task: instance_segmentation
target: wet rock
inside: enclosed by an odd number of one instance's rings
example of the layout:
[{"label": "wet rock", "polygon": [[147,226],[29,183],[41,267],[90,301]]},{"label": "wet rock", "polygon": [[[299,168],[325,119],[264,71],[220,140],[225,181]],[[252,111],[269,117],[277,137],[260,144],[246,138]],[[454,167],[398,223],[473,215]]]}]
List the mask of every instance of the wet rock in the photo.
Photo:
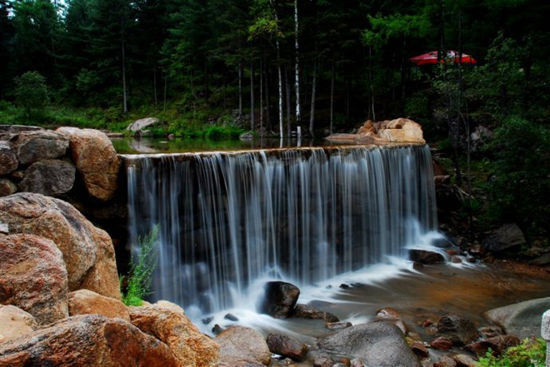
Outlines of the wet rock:
[{"label": "wet rock", "polygon": [[444,337],[439,337],[434,340],[430,344],[432,348],[442,350],[448,350],[452,348],[453,346],[453,341],[448,338]]},{"label": "wet rock", "polygon": [[65,155],[70,142],[62,135],[52,131],[44,130],[38,130],[36,131],[26,131],[19,133],[13,144],[15,150],[20,164],[25,165],[33,163],[40,160],[49,159],[53,159],[61,157]]},{"label": "wet rock", "polygon": [[447,249],[452,247],[455,245],[445,237],[441,237],[443,238],[438,238],[433,240],[432,243],[432,245],[436,247],[441,248]]},{"label": "wet rock", "polygon": [[456,367],[457,365],[456,361],[450,357],[444,355],[439,358],[438,362],[434,363],[433,367]]},{"label": "wet rock", "polygon": [[210,317],[208,317],[201,320],[204,325],[207,325],[214,320],[214,317],[212,316]]},{"label": "wet rock", "polygon": [[491,233],[483,242],[483,246],[485,250],[495,253],[503,252],[503,251],[518,247],[526,243],[526,241],[523,233],[517,224],[506,224]]},{"label": "wet rock", "polygon": [[346,284],[340,284],[339,288],[344,289],[350,289],[351,287],[350,285]]},{"label": "wet rock", "polygon": [[234,315],[230,313],[226,314],[223,318],[227,320],[236,322],[239,321],[238,317],[237,317]]},{"label": "wet rock", "polygon": [[388,307],[377,310],[375,318],[379,320],[384,320],[392,323],[398,327],[404,334],[407,332],[407,328],[401,318],[400,314],[394,309],[390,307]]},{"label": "wet rock", "polygon": [[51,196],[57,196],[69,192],[73,187],[75,180],[75,175],[76,169],[71,163],[60,160],[42,160],[32,164],[25,172],[23,180],[19,183],[20,191],[33,192]]},{"label": "wet rock", "polygon": [[20,367],[35,366],[76,366],[99,367],[121,367],[125,366],[144,367],[175,367],[179,366],[177,359],[165,344],[146,334],[122,319],[113,319],[98,315],[83,315],[68,318],[36,331],[23,337],[0,345],[0,366]]},{"label": "wet rock", "polygon": [[359,358],[365,361],[366,364],[380,367],[409,366],[420,366],[419,361],[407,344],[401,331],[396,326],[386,322],[378,321],[369,323],[357,325],[343,330],[331,335],[322,338],[318,340],[318,344],[319,348],[335,355],[345,355],[351,358]]},{"label": "wet rock", "polygon": [[285,357],[288,357],[296,361],[304,361],[306,358],[309,350],[308,346],[293,338],[287,336],[274,334],[269,334],[266,340],[269,349],[272,353],[281,355]]},{"label": "wet rock", "polygon": [[413,352],[421,359],[429,357],[429,352],[425,345],[424,344],[420,342],[413,342],[411,346],[410,347]]},{"label": "wet rock", "polygon": [[458,355],[453,355],[452,357],[455,361],[457,367],[477,367],[477,362],[471,357],[467,355],[463,354],[456,354]]},{"label": "wet rock", "polygon": [[62,254],[54,243],[47,239],[32,235],[17,234],[8,236],[0,235],[0,303],[14,305],[31,314],[41,324],[50,323],[68,316],[67,301],[67,274]]},{"label": "wet rock", "polygon": [[115,259],[115,254],[111,239],[106,232],[94,226],[79,212],[71,205],[61,200],[33,193],[18,193],[7,197],[0,198],[0,221],[9,225],[10,233],[21,233],[34,234],[52,240],[62,252],[68,275],[69,285],[69,290],[88,289],[105,296],[120,299],[119,282]]},{"label": "wet rock", "polygon": [[520,344],[520,340],[518,337],[511,335],[500,335],[467,345],[466,349],[474,353],[479,356],[484,356],[490,348],[496,355],[500,354],[505,350],[510,347],[515,346]]},{"label": "wet rock", "polygon": [[414,250],[409,250],[409,256],[412,261],[426,265],[439,264],[445,262],[445,258],[440,253],[422,250],[412,249]]},{"label": "wet rock", "polygon": [[224,330],[219,324],[215,324],[213,328],[211,330],[214,335],[218,335],[219,334]]},{"label": "wet rock", "polygon": [[137,120],[130,124],[127,128],[128,131],[135,133],[156,125],[160,123],[159,119],[155,117],[149,117]]},{"label": "wet rock", "polygon": [[5,141],[0,141],[0,176],[6,175],[16,170],[19,164],[16,153],[12,150],[10,144]]},{"label": "wet rock", "polygon": [[63,127],[56,130],[59,133],[67,137],[70,141],[72,157],[78,171],[81,175],[83,179],[88,192],[91,196],[104,201],[111,199],[114,195],[118,186],[118,176],[120,164],[119,159],[110,139],[106,135],[100,131],[91,129],[82,129],[67,127]]},{"label": "wet rock", "polygon": [[220,346],[220,363],[226,363],[229,365],[234,365],[243,361],[268,365],[271,359],[271,353],[265,340],[260,333],[252,329],[240,326],[232,326],[221,332],[215,339]]},{"label": "wet rock", "polygon": [[265,294],[264,299],[260,307],[260,311],[276,318],[286,318],[290,316],[297,302],[300,292],[300,290],[295,285],[280,281],[273,281],[265,284],[264,288],[265,290]]},{"label": "wet rock", "polygon": [[339,330],[347,328],[352,326],[352,323],[350,322],[327,322],[325,325],[326,328],[330,330]]},{"label": "wet rock", "polygon": [[541,316],[546,310],[550,309],[550,297],[535,299],[510,305],[490,310],[484,314],[487,319],[503,327],[507,333],[515,335],[521,339],[528,338],[534,336],[540,336],[541,324]]},{"label": "wet rock", "polygon": [[1,179],[0,180],[0,197],[7,196],[11,195],[17,192],[18,189],[16,185],[11,181],[7,179],[3,178]]},{"label": "wet rock", "polygon": [[309,305],[297,304],[294,309],[291,315],[292,317],[297,318],[312,319],[316,319],[323,320],[328,323],[334,323],[339,321],[338,317],[328,312],[326,312]]},{"label": "wet rock", "polygon": [[365,362],[361,359],[352,359],[350,362],[350,367],[368,367]]},{"label": "wet rock", "polygon": [[550,253],[546,253],[530,261],[530,264],[541,266],[549,265],[550,263]]},{"label": "wet rock", "polygon": [[452,256],[451,258],[451,262],[455,264],[459,264],[462,263],[462,259],[458,256]]},{"label": "wet rock", "polygon": [[455,345],[463,345],[471,343],[477,339],[480,336],[473,322],[469,320],[453,314],[449,314],[440,318],[437,325],[438,332],[452,340]]},{"label": "wet rock", "polygon": [[84,289],[69,293],[69,302],[68,300],[69,314],[72,316],[86,314],[98,314],[112,318],[120,318],[130,322],[130,315],[127,307],[119,300],[110,297],[106,297],[89,290]]},{"label": "wet rock", "polygon": [[316,367],[332,367],[334,363],[334,362],[330,357],[326,356],[318,356],[314,358],[313,362],[313,366]]},{"label": "wet rock", "polygon": [[479,328],[478,330],[483,337],[487,339],[487,338],[491,338],[497,336],[505,334],[501,327],[494,325],[492,326],[488,326]]},{"label": "wet rock", "polygon": [[17,134],[21,132],[32,131],[34,131],[45,130],[41,127],[28,125],[16,125],[0,124],[0,133],[4,133]]},{"label": "wet rock", "polygon": [[10,305],[0,305],[0,344],[27,334],[31,333],[39,327],[34,317],[30,314],[17,307]]}]

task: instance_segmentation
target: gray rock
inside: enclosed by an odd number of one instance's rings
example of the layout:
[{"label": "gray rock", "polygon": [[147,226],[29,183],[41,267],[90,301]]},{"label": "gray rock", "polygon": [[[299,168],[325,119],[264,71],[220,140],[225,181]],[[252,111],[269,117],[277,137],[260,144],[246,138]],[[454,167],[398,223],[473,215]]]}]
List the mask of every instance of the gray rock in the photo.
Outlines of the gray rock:
[{"label": "gray rock", "polygon": [[4,125],[0,125],[0,132],[6,133],[10,133],[15,134],[26,131],[32,131],[45,130],[42,128],[37,126],[19,125],[6,125],[2,124]]},{"label": "gray rock", "polygon": [[485,313],[485,317],[489,320],[503,327],[507,333],[515,335],[521,339],[531,337],[534,335],[541,337],[541,323],[543,313],[550,309],[550,297],[534,299],[494,309],[490,310]]},{"label": "gray rock", "polygon": [[148,117],[146,118],[140,119],[135,121],[128,126],[127,129],[128,130],[135,133],[136,132],[141,131],[149,127],[151,127],[158,124],[161,121],[157,118],[153,117]]},{"label": "gray rock", "polygon": [[0,221],[0,234],[8,234],[9,232],[9,225]]},{"label": "gray rock", "polygon": [[64,156],[69,146],[69,141],[60,134],[51,131],[43,130],[36,131],[22,131],[14,142],[14,145],[20,164],[26,165],[41,160],[58,158]]},{"label": "gray rock", "polygon": [[472,321],[453,314],[449,314],[440,318],[437,324],[438,333],[442,334],[451,340],[456,345],[463,345],[471,343],[478,339],[480,335],[476,327]]},{"label": "gray rock", "polygon": [[355,358],[362,359],[367,366],[388,367],[419,367],[420,364],[417,358],[407,344],[403,334],[399,328],[392,324],[381,321],[357,325],[343,330],[337,333],[319,339],[318,344],[319,348],[334,355],[344,355],[349,358]]},{"label": "gray rock", "polygon": [[232,326],[222,331],[214,340],[220,345],[219,356],[220,354],[220,364],[235,365],[239,365],[244,362],[260,363],[266,365],[270,363],[271,357],[271,353],[263,336],[255,330],[249,328],[238,326]]},{"label": "gray rock", "polygon": [[542,266],[550,264],[550,253],[546,253],[538,257],[531,261],[530,260],[530,264]]},{"label": "gray rock", "polygon": [[74,185],[76,170],[75,166],[68,162],[59,160],[44,160],[33,163],[25,172],[25,176],[20,183],[20,187],[21,191],[38,193],[50,196],[57,196],[69,192]]},{"label": "gray rock", "polygon": [[7,179],[0,179],[0,197],[4,196],[8,196],[13,194],[17,191],[17,187],[14,183]]},{"label": "gray rock", "polygon": [[435,252],[428,251],[415,249],[411,249],[409,252],[409,256],[412,261],[426,265],[445,263],[445,257],[439,253]]},{"label": "gray rock", "polygon": [[309,305],[297,304],[292,312],[291,316],[295,318],[312,319],[316,319],[323,320],[328,323],[332,323],[339,322],[339,318],[333,314],[328,312],[323,311],[319,309]]},{"label": "gray rock", "polygon": [[543,314],[543,317],[541,327],[541,336],[544,340],[549,341],[550,341],[550,309]]},{"label": "gray rock", "polygon": [[268,314],[276,318],[286,318],[290,316],[297,302],[300,292],[299,288],[292,284],[279,281],[273,281],[265,284],[264,288],[265,290],[265,295],[260,307],[260,312]]},{"label": "gray rock", "polygon": [[524,235],[520,228],[515,224],[506,224],[491,233],[483,242],[483,247],[488,251],[497,253],[517,247],[522,245],[526,243]]},{"label": "gray rock", "polygon": [[5,141],[0,141],[0,175],[6,175],[16,170],[19,163],[17,157],[15,153],[11,148],[10,144]]}]

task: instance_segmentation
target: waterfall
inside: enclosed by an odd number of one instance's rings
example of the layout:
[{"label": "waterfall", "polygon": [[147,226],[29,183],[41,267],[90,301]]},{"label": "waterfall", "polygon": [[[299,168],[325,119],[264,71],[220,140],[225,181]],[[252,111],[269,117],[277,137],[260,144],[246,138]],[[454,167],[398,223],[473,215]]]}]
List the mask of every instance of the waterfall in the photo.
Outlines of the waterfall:
[{"label": "waterfall", "polygon": [[373,264],[387,261],[388,256],[404,256],[405,247],[418,240],[418,236],[437,227],[431,155],[428,146],[311,148],[264,151],[186,153],[169,155],[127,156],[130,232],[132,243],[158,225],[159,229],[158,267],[153,280],[153,298],[170,300],[186,307],[195,306],[208,313],[231,307],[255,280],[262,277],[279,278],[302,284],[310,284]]}]

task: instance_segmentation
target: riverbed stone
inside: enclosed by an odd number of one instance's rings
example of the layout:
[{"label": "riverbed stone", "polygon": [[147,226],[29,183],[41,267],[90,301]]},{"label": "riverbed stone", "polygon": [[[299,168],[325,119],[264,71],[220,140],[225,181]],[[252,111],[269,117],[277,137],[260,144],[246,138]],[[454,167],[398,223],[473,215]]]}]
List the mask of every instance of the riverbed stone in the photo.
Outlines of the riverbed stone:
[{"label": "riverbed stone", "polygon": [[493,231],[483,242],[485,250],[496,253],[500,253],[504,251],[519,247],[525,244],[526,240],[524,235],[522,231],[517,224],[514,223],[510,224],[506,224]]},{"label": "riverbed stone", "polygon": [[102,131],[91,129],[82,129],[70,127],[60,127],[56,131],[70,140],[72,158],[76,165],[77,170],[81,174],[87,190],[90,195],[100,200],[107,201],[113,197],[118,187],[118,176],[120,164],[119,159],[110,139]]},{"label": "riverbed stone", "polygon": [[479,356],[484,356],[490,348],[494,354],[501,354],[505,350],[510,347],[516,346],[520,344],[520,339],[513,335],[501,335],[482,340],[478,342],[473,343],[466,346],[466,349],[474,353]]},{"label": "riverbed stone", "polygon": [[8,224],[11,233],[21,233],[34,234],[52,240],[62,252],[68,274],[69,290],[73,291],[83,288],[91,290],[105,296],[120,299],[119,281],[112,241],[106,232],[96,227],[71,205],[61,200],[34,193],[18,193],[7,197],[0,198],[0,222]]},{"label": "riverbed stone", "polygon": [[267,344],[263,336],[258,332],[250,328],[239,326],[232,326],[222,331],[215,339],[220,346],[220,363],[224,363],[231,366],[235,365],[239,365],[244,362],[251,363],[260,363],[264,365],[269,365],[271,358],[271,353]]},{"label": "riverbed stone", "polygon": [[541,329],[541,322],[543,313],[550,308],[550,297],[534,299],[493,309],[488,311],[484,314],[487,319],[503,327],[506,332],[517,336],[522,340],[529,337],[536,336],[540,337]]},{"label": "riverbed stone", "polygon": [[260,307],[260,311],[276,318],[286,318],[290,316],[293,311],[298,299],[300,292],[299,288],[292,284],[280,281],[272,281],[265,284],[264,288],[265,292],[265,295]]},{"label": "riverbed stone", "polygon": [[69,192],[73,187],[75,180],[75,174],[76,170],[73,164],[69,162],[61,160],[42,160],[32,164],[25,172],[23,180],[19,183],[20,191],[34,192],[50,196],[57,196]]},{"label": "riverbed stone", "polygon": [[266,341],[270,351],[273,353],[288,357],[296,361],[303,361],[306,359],[309,349],[307,345],[291,337],[285,335],[275,334],[269,334],[266,339]]},{"label": "riverbed stone", "polygon": [[328,352],[334,355],[344,355],[349,358],[358,358],[364,360],[367,365],[382,367],[394,367],[398,366],[405,367],[419,367],[420,363],[415,355],[406,343],[404,336],[400,329],[394,325],[390,323],[382,321],[377,321],[351,327],[334,334],[319,339],[317,344],[320,349]]},{"label": "riverbed stone", "polygon": [[0,366],[20,367],[35,366],[76,366],[99,367],[177,367],[181,366],[166,344],[142,332],[137,328],[124,320],[116,318],[109,318],[99,315],[81,315],[65,319],[22,337],[0,345]]},{"label": "riverbed stone", "polygon": [[61,157],[65,155],[69,144],[69,140],[62,135],[52,131],[46,130],[38,130],[36,131],[24,131],[19,133],[13,144],[20,164],[25,165],[33,163],[40,160],[49,159],[53,159]]},{"label": "riverbed stone", "polygon": [[68,316],[67,300],[68,288],[67,273],[62,253],[51,240],[33,235],[20,234],[0,235],[0,303],[14,305],[34,316],[39,323],[43,324],[53,322]]},{"label": "riverbed stone", "polygon": [[154,304],[145,306],[129,308],[131,323],[147,334],[151,335],[167,344],[182,366],[199,367],[216,366],[219,354],[219,345],[209,337],[201,333],[191,321],[187,318],[182,309],[174,305],[166,306],[161,306]]},{"label": "riverbed stone", "polygon": [[455,314],[449,314],[440,318],[437,324],[438,333],[443,335],[451,340],[456,345],[465,345],[474,342],[480,335],[475,325],[472,321]]},{"label": "riverbed stone", "polygon": [[31,333],[38,328],[38,324],[33,316],[19,308],[12,305],[0,305],[0,344],[27,334]]},{"label": "riverbed stone", "polygon": [[332,323],[339,322],[339,318],[335,315],[331,313],[324,311],[310,305],[300,304],[296,304],[296,305],[291,313],[291,317],[295,318],[312,319],[324,320],[327,323]]},{"label": "riverbed stone", "polygon": [[14,194],[18,189],[17,187],[11,180],[3,178],[0,178],[0,197],[7,196]]},{"label": "riverbed stone", "polygon": [[10,145],[7,141],[0,141],[0,176],[6,175],[16,170],[19,164],[16,153],[12,149]]},{"label": "riverbed stone", "polygon": [[412,249],[408,251],[410,260],[421,264],[428,265],[444,263],[445,259],[443,255],[437,252],[422,250],[416,249]]}]

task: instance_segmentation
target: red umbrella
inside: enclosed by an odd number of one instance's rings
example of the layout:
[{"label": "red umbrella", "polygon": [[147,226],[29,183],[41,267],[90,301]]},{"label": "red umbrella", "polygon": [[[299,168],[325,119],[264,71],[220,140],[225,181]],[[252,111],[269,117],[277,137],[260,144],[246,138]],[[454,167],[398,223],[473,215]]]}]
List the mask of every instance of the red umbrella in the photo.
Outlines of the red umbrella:
[{"label": "red umbrella", "polygon": [[[436,64],[438,63],[438,51],[432,51],[427,53],[410,58],[410,60],[417,65]],[[472,64],[476,64],[477,62],[472,56],[464,53],[462,53],[462,59],[460,60],[459,52],[452,50],[448,50],[445,58],[443,59],[450,60],[455,63]],[[440,60],[441,63],[445,60]]]}]

